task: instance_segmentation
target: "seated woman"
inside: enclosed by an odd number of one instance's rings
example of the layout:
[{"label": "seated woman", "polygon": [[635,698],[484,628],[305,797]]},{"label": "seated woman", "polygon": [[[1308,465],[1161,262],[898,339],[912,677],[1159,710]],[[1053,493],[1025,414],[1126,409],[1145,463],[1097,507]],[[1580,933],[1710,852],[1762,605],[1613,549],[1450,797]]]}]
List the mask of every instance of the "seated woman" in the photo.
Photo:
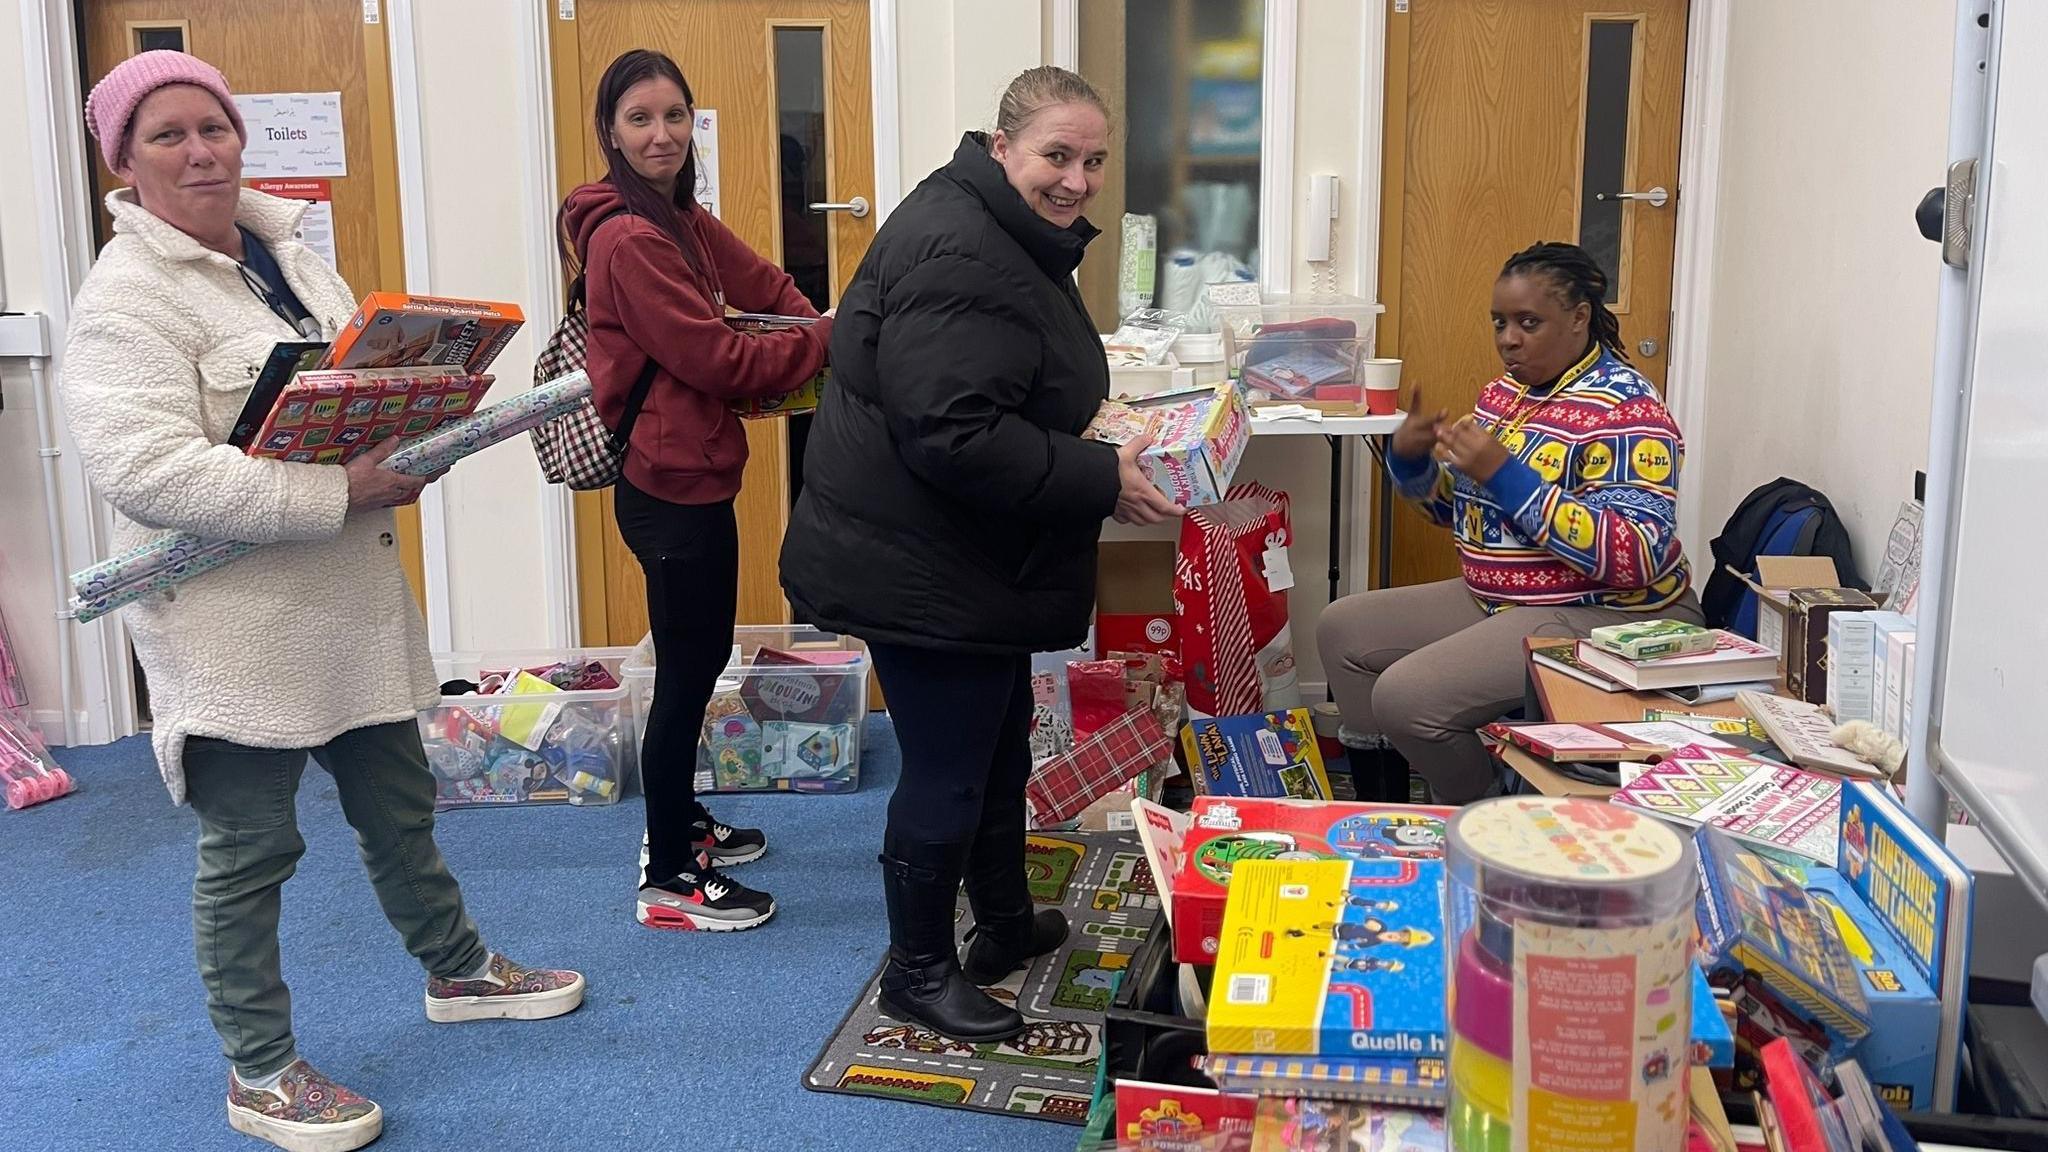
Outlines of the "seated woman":
[{"label": "seated woman", "polygon": [[1319,650],[1348,735],[1367,765],[1403,756],[1441,802],[1464,803],[1489,794],[1497,775],[1476,730],[1517,707],[1525,693],[1525,637],[1587,635],[1592,628],[1646,616],[1701,622],[1676,527],[1682,436],[1650,381],[1626,362],[1616,316],[1606,307],[1607,277],[1587,252],[1571,244],[1538,244],[1510,258],[1493,287],[1494,342],[1507,371],[1483,389],[1473,412],[1452,423],[1445,411],[1412,413],[1392,438],[1387,467],[1398,490],[1436,523],[1453,529],[1462,564],[1461,579],[1352,595],[1331,605],[1318,626]]}]

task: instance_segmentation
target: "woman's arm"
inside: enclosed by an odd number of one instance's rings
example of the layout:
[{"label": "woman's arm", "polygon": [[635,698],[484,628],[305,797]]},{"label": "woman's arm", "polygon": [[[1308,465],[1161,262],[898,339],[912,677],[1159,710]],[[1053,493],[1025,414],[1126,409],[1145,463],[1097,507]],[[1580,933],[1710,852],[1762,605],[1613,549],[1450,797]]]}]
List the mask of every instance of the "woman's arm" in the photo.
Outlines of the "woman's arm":
[{"label": "woman's arm", "polygon": [[1578,444],[1569,485],[1548,481],[1525,462],[1509,457],[1485,484],[1525,536],[1573,568],[1613,588],[1632,589],[1648,588],[1677,568],[1683,556],[1676,523],[1678,478],[1683,456],[1683,438],[1666,410],[1656,399],[1645,397],[1629,401],[1611,412],[1598,437]]},{"label": "woman's arm", "polygon": [[1453,523],[1455,484],[1452,474],[1428,454],[1414,460],[1400,456],[1390,449],[1386,454],[1387,472],[1397,491],[1435,524],[1447,528]]},{"label": "woman's arm", "polygon": [[815,317],[820,313],[797,288],[791,276],[780,266],[764,258],[738,237],[718,219],[707,212],[698,212],[702,225],[697,232],[706,245],[729,304],[740,311],[799,317]]},{"label": "woman's arm", "polygon": [[1113,514],[1121,487],[1116,449],[1035,424],[1020,415],[1040,362],[1040,326],[1018,306],[1029,295],[990,264],[957,254],[924,260],[887,290],[877,356],[880,399],[897,454],[916,475],[977,509],[1048,523],[1099,522]]},{"label": "woman's arm", "polygon": [[831,322],[822,318],[812,325],[765,333],[737,333],[725,324],[722,309],[707,295],[673,242],[642,220],[625,218],[604,228],[593,241],[590,276],[604,278],[609,304],[630,339],[683,385],[722,399],[776,396],[792,392],[814,377],[826,361]]},{"label": "woman's arm", "polygon": [[115,508],[144,526],[185,531],[209,538],[259,543],[330,538],[340,533],[349,510],[348,479],[345,468],[250,457],[235,447],[211,442],[202,419],[199,373],[193,361],[158,330],[131,316],[94,314],[74,324],[68,340],[63,385],[66,407],[89,477]]}]

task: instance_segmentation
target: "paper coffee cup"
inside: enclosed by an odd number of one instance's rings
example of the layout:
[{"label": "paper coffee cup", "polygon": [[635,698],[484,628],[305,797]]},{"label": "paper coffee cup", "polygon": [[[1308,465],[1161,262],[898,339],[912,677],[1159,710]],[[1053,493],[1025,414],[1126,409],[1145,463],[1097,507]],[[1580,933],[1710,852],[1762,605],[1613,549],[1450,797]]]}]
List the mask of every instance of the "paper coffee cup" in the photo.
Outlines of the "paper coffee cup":
[{"label": "paper coffee cup", "polygon": [[1397,411],[1402,360],[1395,358],[1375,358],[1362,361],[1362,367],[1368,412],[1375,415],[1391,415]]}]

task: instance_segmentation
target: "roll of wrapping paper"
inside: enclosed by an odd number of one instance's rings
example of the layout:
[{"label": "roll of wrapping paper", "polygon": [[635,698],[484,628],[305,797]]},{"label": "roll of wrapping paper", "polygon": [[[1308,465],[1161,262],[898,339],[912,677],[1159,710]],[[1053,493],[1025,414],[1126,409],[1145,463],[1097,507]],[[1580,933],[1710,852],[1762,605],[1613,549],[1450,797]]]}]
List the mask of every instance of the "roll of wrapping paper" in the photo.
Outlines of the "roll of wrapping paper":
[{"label": "roll of wrapping paper", "polygon": [[[379,466],[407,475],[420,476],[440,472],[474,452],[531,430],[570,411],[590,395],[591,387],[585,374],[578,370],[518,396],[492,404],[399,448]],[[76,594],[72,602],[76,621],[84,623],[215,569],[263,545],[237,541],[211,541],[189,534],[178,534],[161,539],[73,576],[74,590],[97,589],[92,595]]]}]

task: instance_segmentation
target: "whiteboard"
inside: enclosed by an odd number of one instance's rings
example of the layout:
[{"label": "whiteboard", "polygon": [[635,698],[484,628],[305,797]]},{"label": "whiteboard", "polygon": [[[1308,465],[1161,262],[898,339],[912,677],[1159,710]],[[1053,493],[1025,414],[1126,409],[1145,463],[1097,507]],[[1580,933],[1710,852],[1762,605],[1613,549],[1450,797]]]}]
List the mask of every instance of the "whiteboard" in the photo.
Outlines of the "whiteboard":
[{"label": "whiteboard", "polygon": [[[1959,153],[1978,156],[1978,206],[1962,317],[1975,328],[1957,343],[1966,354],[1951,397],[1937,396],[1935,445],[1930,494],[1941,488],[1947,529],[1935,598],[1922,605],[1924,634],[1932,624],[1939,648],[1925,745],[1945,782],[2039,899],[2048,900],[2048,740],[2048,608],[2039,591],[2048,566],[2048,67],[2048,3],[1993,2],[1985,75],[1983,148]],[[1940,460],[1943,405],[1954,411],[1952,462]]]}]

